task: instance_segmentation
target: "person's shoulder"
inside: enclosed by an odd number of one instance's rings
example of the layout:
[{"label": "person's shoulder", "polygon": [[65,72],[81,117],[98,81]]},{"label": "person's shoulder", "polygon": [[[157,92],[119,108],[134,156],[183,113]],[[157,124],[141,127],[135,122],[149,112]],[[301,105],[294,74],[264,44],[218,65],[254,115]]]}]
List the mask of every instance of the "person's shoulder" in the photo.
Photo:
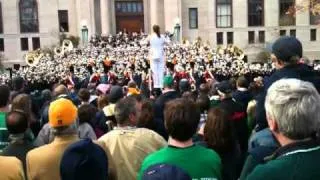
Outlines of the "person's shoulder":
[{"label": "person's shoulder", "polygon": [[149,154],[150,155],[147,155],[143,162],[144,165],[148,164],[157,163],[159,161],[164,159],[166,157],[164,157],[167,153],[168,155],[168,147],[165,147],[159,150]]},{"label": "person's shoulder", "polygon": [[0,176],[0,179],[24,179],[23,169],[22,162],[18,159],[15,157],[10,157],[0,156],[0,165],[2,172]]},{"label": "person's shoulder", "polygon": [[17,166],[21,165],[21,161],[15,157],[4,156],[0,156],[0,163],[5,163],[7,167],[8,166],[13,167],[19,167]]},{"label": "person's shoulder", "polygon": [[138,137],[140,137],[144,139],[157,139],[163,141],[161,140],[165,141],[164,140],[159,134],[152,130],[145,128],[137,128],[135,131],[135,135]]},{"label": "person's shoulder", "polygon": [[251,180],[260,179],[272,179],[276,178],[274,176],[275,174],[278,178],[276,179],[282,179],[278,176],[281,175],[283,173],[282,170],[281,166],[281,162],[277,161],[276,159],[265,164],[259,165],[248,175],[247,179]]},{"label": "person's shoulder", "polygon": [[179,98],[179,93],[176,91],[171,91],[164,93],[161,95],[160,95],[158,99],[162,101],[162,102],[166,102],[174,99]]},{"label": "person's shoulder", "polygon": [[119,135],[119,131],[115,130],[111,130],[113,131],[110,131],[99,138],[98,141],[104,141],[105,142],[113,138],[114,137]]},{"label": "person's shoulder", "polygon": [[37,138],[38,139],[40,137],[45,136],[49,136],[50,132],[51,134],[52,129],[49,124],[50,123],[46,123],[41,129]]},{"label": "person's shoulder", "polygon": [[51,148],[52,144],[48,144],[46,145],[45,145],[35,148],[31,150],[27,153],[27,158],[38,157],[44,156],[43,155],[44,153],[51,150],[54,151],[54,148]]},{"label": "person's shoulder", "polygon": [[145,134],[153,136],[158,134],[153,131],[149,129],[145,128],[137,128],[135,131],[136,134]]},{"label": "person's shoulder", "polygon": [[79,127],[80,130],[93,130],[93,129],[89,123],[85,122],[84,122],[80,124]]},{"label": "person's shoulder", "polygon": [[220,156],[213,150],[199,145],[195,145],[195,151],[196,149],[197,153],[202,154],[203,157],[207,158],[211,159],[210,158],[219,160],[220,162]]},{"label": "person's shoulder", "polygon": [[0,119],[4,119],[7,114],[7,112],[0,112]]},{"label": "person's shoulder", "polygon": [[157,150],[167,145],[167,141],[161,136],[157,133],[151,130],[144,128],[137,128],[134,132],[134,144],[136,144],[136,146],[144,147],[147,151],[147,149],[151,151]]},{"label": "person's shoulder", "polygon": [[292,65],[286,66],[282,68],[277,70],[273,73],[271,75],[268,79],[269,80],[271,84],[276,81],[283,78],[297,78],[304,74],[306,74],[309,76],[314,74],[312,72],[306,65],[302,64],[298,64],[296,65]]},{"label": "person's shoulder", "polygon": [[237,95],[241,95],[241,91],[237,90],[235,90],[232,94],[233,96]]},{"label": "person's shoulder", "polygon": [[41,128],[45,130],[51,129],[50,125],[51,124],[47,123]]}]

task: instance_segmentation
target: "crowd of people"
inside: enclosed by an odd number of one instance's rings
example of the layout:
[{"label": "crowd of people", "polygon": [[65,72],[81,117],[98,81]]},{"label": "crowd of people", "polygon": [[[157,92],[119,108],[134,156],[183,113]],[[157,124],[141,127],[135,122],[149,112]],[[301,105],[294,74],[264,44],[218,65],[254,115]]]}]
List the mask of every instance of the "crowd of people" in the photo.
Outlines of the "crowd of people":
[{"label": "crowd of people", "polygon": [[87,46],[51,57],[44,55],[37,66],[27,66],[15,71],[12,79],[2,79],[5,83],[0,86],[0,179],[28,180],[78,180],[97,179],[142,180],[169,179],[180,180],[223,179],[227,180],[248,179],[319,179],[320,173],[317,169],[320,156],[320,147],[318,136],[320,125],[320,76],[312,67],[302,62],[303,49],[299,40],[293,37],[281,37],[273,44],[271,58],[272,64],[250,64],[245,62],[243,52],[235,47],[213,49],[199,40],[192,44],[186,42],[182,44],[168,43],[165,47],[166,71],[160,90],[153,90],[148,53],[149,49],[146,34],[119,34],[114,37],[94,37]]},{"label": "crowd of people", "polygon": [[[116,79],[128,79],[130,75],[137,77],[148,77],[150,66],[150,43],[148,43],[148,36],[143,33],[134,33],[132,34],[120,33],[114,36],[103,37],[99,36],[93,36],[87,45],[72,49],[63,52],[55,50],[52,56],[48,53],[38,50],[34,58],[39,58],[36,63],[30,66],[21,66],[17,69],[13,69],[12,76],[21,76],[27,81],[32,84],[50,84],[58,82],[62,79],[66,79],[71,75],[77,77],[77,84],[89,78],[96,80],[100,77],[107,76],[111,76],[113,81]],[[164,48],[165,52],[165,58],[167,70],[167,74],[174,74],[192,79],[195,84],[198,79],[208,79],[216,76],[229,78],[233,76],[246,75],[263,75],[270,74],[273,68],[270,63],[248,63],[245,55],[243,51],[237,47],[232,45],[217,48],[211,47],[209,43],[203,41],[199,38],[193,42],[185,41],[181,44],[170,40],[170,37],[167,33],[164,37],[167,43]],[[0,75],[1,82],[8,83],[11,77],[7,72]]]}]

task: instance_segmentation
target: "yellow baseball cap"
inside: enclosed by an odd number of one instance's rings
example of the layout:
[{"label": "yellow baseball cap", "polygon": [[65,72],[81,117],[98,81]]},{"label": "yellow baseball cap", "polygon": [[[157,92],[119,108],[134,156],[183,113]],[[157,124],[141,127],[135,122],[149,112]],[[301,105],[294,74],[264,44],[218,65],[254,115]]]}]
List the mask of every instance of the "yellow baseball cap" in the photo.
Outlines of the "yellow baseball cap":
[{"label": "yellow baseball cap", "polygon": [[139,95],[140,93],[140,91],[138,89],[134,88],[128,88],[128,95]]},{"label": "yellow baseball cap", "polygon": [[59,98],[61,99],[56,100],[51,103],[50,102],[49,111],[49,124],[50,126],[55,128],[56,127],[68,126],[72,124],[76,121],[77,115],[77,108],[70,100],[63,98]]}]

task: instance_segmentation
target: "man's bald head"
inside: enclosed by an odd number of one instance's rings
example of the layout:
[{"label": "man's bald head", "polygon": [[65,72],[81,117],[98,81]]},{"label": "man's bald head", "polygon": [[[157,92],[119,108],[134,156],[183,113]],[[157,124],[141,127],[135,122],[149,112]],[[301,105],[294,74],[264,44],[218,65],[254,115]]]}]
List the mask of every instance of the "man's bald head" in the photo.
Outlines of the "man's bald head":
[{"label": "man's bald head", "polygon": [[28,126],[28,119],[27,115],[22,112],[16,111],[12,111],[8,113],[6,117],[6,122],[7,128],[10,134],[18,134],[23,133],[27,130]]},{"label": "man's bald head", "polygon": [[64,94],[68,94],[68,90],[66,86],[62,85],[58,85],[54,90],[54,92],[53,92],[55,97],[57,97]]}]

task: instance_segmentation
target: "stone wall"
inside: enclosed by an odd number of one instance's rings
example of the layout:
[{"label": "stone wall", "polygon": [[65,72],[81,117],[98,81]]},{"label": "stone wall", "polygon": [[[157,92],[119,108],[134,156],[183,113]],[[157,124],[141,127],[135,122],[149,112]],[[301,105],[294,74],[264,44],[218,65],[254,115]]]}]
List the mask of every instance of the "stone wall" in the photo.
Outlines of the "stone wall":
[{"label": "stone wall", "polygon": [[[191,41],[199,37],[201,37],[203,41],[209,41],[211,45],[216,45],[216,32],[224,32],[224,45],[227,46],[227,32],[233,32],[234,36],[234,44],[241,48],[243,48],[251,61],[256,61],[255,58],[258,52],[264,50],[267,44],[258,44],[258,31],[265,31],[265,42],[269,44],[275,41],[279,36],[280,29],[287,30],[287,36],[292,28],[296,30],[296,37],[302,42],[306,56],[311,59],[320,59],[320,29],[316,26],[311,26],[309,22],[309,12],[307,11],[297,13],[296,18],[296,26],[289,26],[279,27],[279,0],[265,0],[264,8],[265,18],[265,26],[257,27],[248,27],[248,22],[247,17],[248,7],[247,0],[233,0],[232,9],[233,7],[233,24],[232,28],[216,28],[216,15],[215,0],[195,0],[191,1],[182,1],[182,37]],[[198,8],[198,29],[189,29],[189,8]],[[252,44],[248,44],[248,31],[255,31],[255,37],[256,43]],[[313,29],[317,27],[317,41],[311,42],[310,39],[310,29]],[[304,0],[297,0],[297,3],[304,2]]]}]

